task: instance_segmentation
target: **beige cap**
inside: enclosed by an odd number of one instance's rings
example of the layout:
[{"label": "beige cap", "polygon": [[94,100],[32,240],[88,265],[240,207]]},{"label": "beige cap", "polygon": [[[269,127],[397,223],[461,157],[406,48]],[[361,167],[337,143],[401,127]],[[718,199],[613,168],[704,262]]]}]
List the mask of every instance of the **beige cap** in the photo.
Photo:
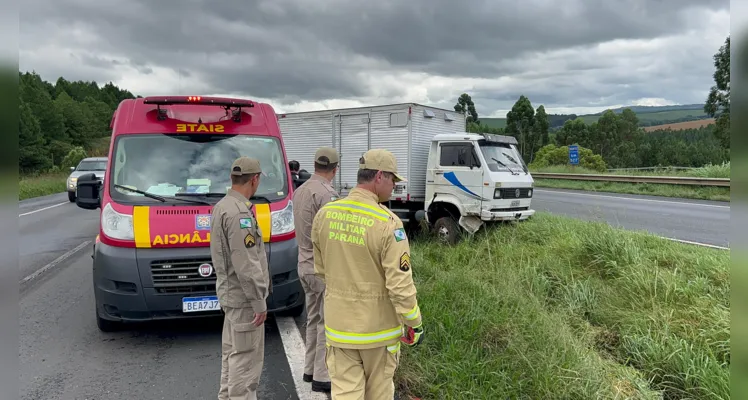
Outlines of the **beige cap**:
[{"label": "beige cap", "polygon": [[361,157],[360,162],[359,169],[366,169],[379,170],[392,173],[395,175],[395,182],[407,182],[407,180],[397,173],[397,161],[394,155],[390,151],[382,149],[373,149],[368,151]]},{"label": "beige cap", "polygon": [[243,156],[235,160],[231,168],[231,175],[239,176],[247,174],[258,173],[262,173],[259,161],[256,159]]},{"label": "beige cap", "polygon": [[314,159],[317,164],[323,165],[327,165],[339,162],[339,157],[338,153],[335,148],[327,147],[320,147],[315,153]]}]

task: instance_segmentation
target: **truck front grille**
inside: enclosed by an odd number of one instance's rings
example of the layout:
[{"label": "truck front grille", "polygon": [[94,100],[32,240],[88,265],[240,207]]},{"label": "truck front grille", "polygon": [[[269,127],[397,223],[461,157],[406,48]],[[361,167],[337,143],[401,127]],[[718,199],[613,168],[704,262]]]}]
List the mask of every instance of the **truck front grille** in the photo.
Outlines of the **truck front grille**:
[{"label": "truck front grille", "polygon": [[[167,294],[184,294],[210,292],[215,292],[216,276],[210,258],[202,259],[165,260],[153,261],[151,264],[151,274],[154,288],[158,293]],[[207,277],[200,276],[199,269],[201,264],[207,264],[211,265],[211,274]]]},{"label": "truck front grille", "polygon": [[529,192],[532,188],[501,188],[501,199],[520,199],[529,198]]}]

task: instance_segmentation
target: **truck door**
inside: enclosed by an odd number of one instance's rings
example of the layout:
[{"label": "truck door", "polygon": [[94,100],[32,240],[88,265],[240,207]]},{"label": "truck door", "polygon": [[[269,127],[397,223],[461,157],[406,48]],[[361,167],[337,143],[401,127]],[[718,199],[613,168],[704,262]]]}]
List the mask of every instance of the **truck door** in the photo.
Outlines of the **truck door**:
[{"label": "truck door", "polygon": [[483,170],[480,165],[480,161],[475,151],[473,142],[439,142],[438,161],[433,173],[433,178],[437,195],[442,194],[454,196],[459,200],[467,214],[480,214],[481,202],[488,199],[483,199],[481,195],[483,191]]},{"label": "truck door", "polygon": [[356,186],[359,164],[359,160],[364,153],[369,150],[369,129],[370,125],[369,113],[360,113],[356,114],[339,115],[336,124],[335,135],[336,147],[339,151],[340,159],[339,170],[337,176],[337,180],[336,189],[341,196],[345,196],[348,192]]}]

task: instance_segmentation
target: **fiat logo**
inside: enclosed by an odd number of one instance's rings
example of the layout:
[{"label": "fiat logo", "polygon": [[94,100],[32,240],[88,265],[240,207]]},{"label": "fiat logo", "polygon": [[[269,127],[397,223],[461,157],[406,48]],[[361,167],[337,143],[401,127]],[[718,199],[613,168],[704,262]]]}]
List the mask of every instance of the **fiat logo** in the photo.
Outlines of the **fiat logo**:
[{"label": "fiat logo", "polygon": [[516,189],[515,193],[515,197],[519,198],[520,196],[520,189]]},{"label": "fiat logo", "polygon": [[206,278],[212,275],[213,269],[212,265],[205,263],[206,264],[201,264],[198,269],[198,272],[201,277],[205,277]]}]

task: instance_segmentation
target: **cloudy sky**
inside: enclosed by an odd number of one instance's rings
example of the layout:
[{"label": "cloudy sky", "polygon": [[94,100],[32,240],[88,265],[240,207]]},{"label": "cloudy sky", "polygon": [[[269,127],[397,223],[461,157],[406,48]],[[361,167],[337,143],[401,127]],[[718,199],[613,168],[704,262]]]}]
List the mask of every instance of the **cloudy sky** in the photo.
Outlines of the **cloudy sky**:
[{"label": "cloudy sky", "polygon": [[35,71],[52,83],[61,75],[70,80],[94,80],[100,84],[110,81],[139,95],[167,94],[232,95],[270,102],[278,112],[287,112],[403,102],[417,102],[451,109],[462,91],[472,95],[480,116],[503,116],[521,94],[528,96],[535,107],[543,103],[549,112],[595,112],[611,106],[703,103],[713,82],[713,56],[730,32],[730,0],[498,0],[458,2],[439,0],[396,1],[292,0],[193,1],[187,0],[23,0],[20,7],[19,67],[21,71]]}]

